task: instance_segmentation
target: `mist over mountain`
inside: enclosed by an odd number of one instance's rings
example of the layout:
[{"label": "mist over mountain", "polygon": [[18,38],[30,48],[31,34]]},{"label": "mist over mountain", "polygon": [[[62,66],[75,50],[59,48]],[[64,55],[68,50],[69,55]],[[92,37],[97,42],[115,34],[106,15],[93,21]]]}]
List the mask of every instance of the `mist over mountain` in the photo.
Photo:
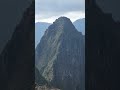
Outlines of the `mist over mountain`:
[{"label": "mist over mountain", "polygon": [[71,21],[66,17],[61,17],[57,19],[56,20],[52,25],[51,24],[45,32],[39,44],[37,45],[36,50],[36,66],[38,69],[41,75],[46,79],[49,84],[55,87],[59,88],[63,90],[85,90],[85,82],[84,78],[85,74],[85,52],[85,46],[84,35],[82,35],[82,33],[77,31],[77,30]]}]

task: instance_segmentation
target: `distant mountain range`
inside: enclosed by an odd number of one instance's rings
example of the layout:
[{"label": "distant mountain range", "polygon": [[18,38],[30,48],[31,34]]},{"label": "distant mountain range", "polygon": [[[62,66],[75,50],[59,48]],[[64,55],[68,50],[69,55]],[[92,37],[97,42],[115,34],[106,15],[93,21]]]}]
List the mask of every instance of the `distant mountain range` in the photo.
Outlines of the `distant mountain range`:
[{"label": "distant mountain range", "polygon": [[[77,30],[69,18],[65,17],[60,17],[48,27],[36,48],[36,56],[35,60],[36,64],[36,68],[39,70],[39,74],[51,85],[62,90],[85,90],[85,38],[83,34],[82,36],[82,33],[77,31]],[[38,83],[39,85],[42,83]]]},{"label": "distant mountain range", "polygon": [[[39,42],[40,42],[41,38],[44,34],[44,33],[48,27],[49,25],[50,27],[51,23],[42,22],[39,22],[35,23],[35,48]],[[80,33],[81,31],[84,36],[85,34],[85,18],[81,19],[79,19],[74,22],[73,23],[73,24]]]},{"label": "distant mountain range", "polygon": [[36,47],[38,43],[39,43],[41,38],[44,34],[45,30],[47,29],[50,24],[50,23],[41,22],[37,22],[36,24],[35,22],[35,47]]},{"label": "distant mountain range", "polygon": [[74,22],[73,23],[73,24],[80,33],[81,31],[84,36],[85,34],[85,18],[81,19],[79,19]]}]

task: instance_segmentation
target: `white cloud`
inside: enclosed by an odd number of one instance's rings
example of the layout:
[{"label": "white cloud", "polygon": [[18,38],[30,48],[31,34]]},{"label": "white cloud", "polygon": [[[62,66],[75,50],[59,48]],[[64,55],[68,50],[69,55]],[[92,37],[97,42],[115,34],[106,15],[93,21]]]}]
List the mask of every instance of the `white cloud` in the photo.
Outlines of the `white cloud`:
[{"label": "white cloud", "polygon": [[36,14],[41,13],[44,11],[49,12],[62,12],[77,11],[81,10],[84,11],[85,9],[85,0],[35,0],[35,6]]},{"label": "white cloud", "polygon": [[52,23],[58,18],[62,16],[64,16],[70,18],[72,22],[73,22],[78,19],[83,18],[85,18],[85,12],[79,11],[74,11],[72,12],[68,12],[60,15],[52,16],[47,18],[39,14],[35,16],[35,22],[45,22]]},{"label": "white cloud", "polygon": [[85,18],[85,0],[35,0],[35,15],[36,13],[35,18],[35,22],[47,22],[51,23],[61,16],[65,16],[71,19],[71,20],[73,23],[76,19]]}]

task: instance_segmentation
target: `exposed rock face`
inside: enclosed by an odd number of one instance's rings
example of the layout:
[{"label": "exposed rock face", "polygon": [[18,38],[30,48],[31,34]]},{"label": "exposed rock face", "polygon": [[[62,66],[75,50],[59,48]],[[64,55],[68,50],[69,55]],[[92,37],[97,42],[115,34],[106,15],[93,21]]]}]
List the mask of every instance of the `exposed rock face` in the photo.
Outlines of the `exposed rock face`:
[{"label": "exposed rock face", "polygon": [[47,84],[47,82],[44,77],[40,74],[39,70],[35,67],[35,81],[36,85],[42,86]]},{"label": "exposed rock face", "polygon": [[86,27],[86,76],[86,90],[118,90],[119,84],[118,84],[119,82],[118,77],[119,79],[118,71],[119,73],[118,67],[119,69],[120,55],[120,39],[119,41],[120,35],[120,23],[114,21],[111,14],[107,14],[103,13],[101,9],[96,5],[95,0],[90,0],[88,4],[86,2],[86,20],[87,18]]},{"label": "exposed rock face", "polygon": [[34,57],[34,40],[35,42],[34,35],[34,20],[35,22],[34,13],[34,5],[35,3],[33,2],[24,14],[22,19],[20,23],[16,28],[11,40],[9,40],[8,44],[7,44],[2,53],[0,56],[0,73],[1,71],[0,78],[0,82],[3,82],[1,83],[0,83],[2,88],[0,88],[2,90],[34,90]]},{"label": "exposed rock face", "polygon": [[46,85],[42,86],[36,86],[35,90],[60,90],[60,89],[52,87],[51,89],[51,87],[47,87]]},{"label": "exposed rock face", "polygon": [[71,21],[68,18],[64,17],[60,17],[51,25],[49,27],[46,31],[44,35],[41,40],[36,49],[36,65],[43,77],[54,86],[63,90],[84,90],[84,78],[85,72],[84,74],[85,65],[84,67],[85,62],[84,53],[84,37],[81,32],[78,32],[75,28]]}]

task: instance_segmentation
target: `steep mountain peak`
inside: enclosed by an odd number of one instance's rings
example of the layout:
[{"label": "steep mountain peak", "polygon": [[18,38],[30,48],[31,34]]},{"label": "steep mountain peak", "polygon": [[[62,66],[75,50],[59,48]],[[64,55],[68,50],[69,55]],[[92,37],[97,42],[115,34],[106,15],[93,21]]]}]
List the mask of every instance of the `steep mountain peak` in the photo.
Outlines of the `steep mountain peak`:
[{"label": "steep mountain peak", "polygon": [[55,23],[56,24],[60,24],[65,26],[67,24],[72,24],[71,20],[69,18],[65,17],[59,17],[58,20],[57,18],[53,24]]},{"label": "steep mountain peak", "polygon": [[66,17],[60,17],[54,21],[53,24],[48,27],[48,30],[45,31],[52,32],[50,31],[59,32],[64,32],[65,34],[65,32],[69,33],[72,32],[77,31],[70,19]]},{"label": "steep mountain peak", "polygon": [[36,49],[36,66],[38,69],[40,73],[47,81],[49,83],[55,87],[59,88],[63,90],[84,90],[84,36],[79,32],[76,29],[70,20],[71,19],[69,19],[65,17],[60,17],[51,25],[49,26],[41,40]]},{"label": "steep mountain peak", "polygon": [[63,17],[59,17],[59,18],[54,21],[56,22],[60,22],[58,21],[63,22],[71,22],[69,18],[62,16]]}]

